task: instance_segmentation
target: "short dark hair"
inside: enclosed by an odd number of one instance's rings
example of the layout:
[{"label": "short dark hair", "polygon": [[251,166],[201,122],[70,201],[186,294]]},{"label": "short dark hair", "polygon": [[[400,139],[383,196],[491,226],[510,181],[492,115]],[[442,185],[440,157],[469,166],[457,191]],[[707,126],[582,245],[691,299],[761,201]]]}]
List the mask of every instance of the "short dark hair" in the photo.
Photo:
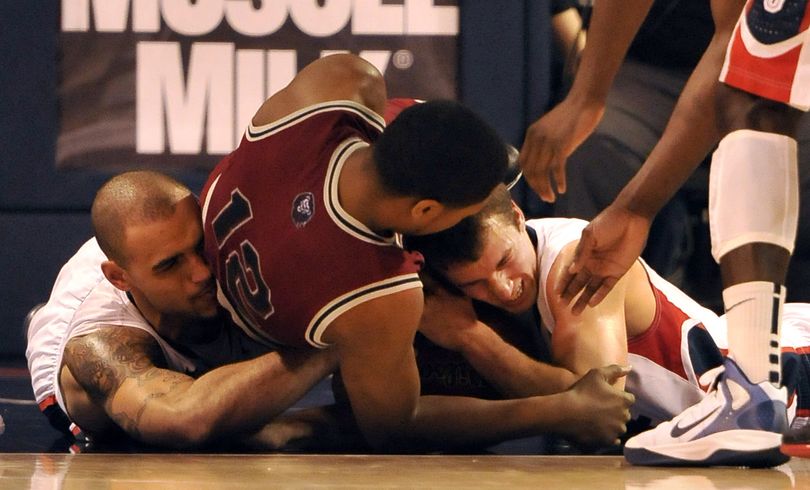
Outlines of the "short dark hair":
[{"label": "short dark hair", "polygon": [[506,172],[508,160],[506,145],[493,128],[471,110],[457,102],[448,100],[437,100],[411,106],[401,112],[374,144],[373,157],[384,188],[393,194],[401,196],[413,196],[423,199],[433,199],[449,207],[465,207],[482,201],[503,178]]},{"label": "short dark hair", "polygon": [[91,219],[94,233],[100,248],[108,258],[123,266],[127,264],[128,256],[124,246],[127,228],[132,225],[155,222],[172,217],[178,202],[192,193],[184,184],[164,174],[153,171],[130,171],[115,176],[104,183],[97,192],[91,207]]},{"label": "short dark hair", "polygon": [[504,185],[499,185],[492,193],[481,210],[476,214],[466,217],[453,227],[437,233],[419,236],[413,235],[404,236],[404,244],[407,249],[420,252],[424,257],[426,266],[438,272],[446,270],[454,264],[475,262],[480,258],[487,232],[494,226],[517,226],[519,222],[517,215],[512,206],[511,196]]}]

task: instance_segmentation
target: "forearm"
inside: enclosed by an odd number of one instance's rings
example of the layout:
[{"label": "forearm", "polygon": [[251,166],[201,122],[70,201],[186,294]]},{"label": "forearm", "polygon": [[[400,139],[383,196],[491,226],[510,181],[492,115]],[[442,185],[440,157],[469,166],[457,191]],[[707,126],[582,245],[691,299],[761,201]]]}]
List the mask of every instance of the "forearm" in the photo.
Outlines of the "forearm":
[{"label": "forearm", "polygon": [[469,335],[461,352],[472,367],[497,389],[505,397],[514,398],[557,393],[567,389],[579,378],[567,369],[550,365],[531,358],[517,348],[500,337],[494,330],[483,324],[476,331],[475,335]]},{"label": "forearm", "polygon": [[615,203],[634,213],[651,219],[685,182],[717,142],[719,136],[716,124],[715,100],[719,84],[718,80],[730,32],[719,31],[715,36],[685,86],[661,138],[640,170],[617,197]]},{"label": "forearm", "polygon": [[588,40],[582,54],[582,58],[575,79],[568,97],[586,105],[597,104],[603,106],[613,81],[631,42],[649,11],[653,0],[600,0],[594,3],[593,11],[588,31]]},{"label": "forearm", "polygon": [[459,447],[473,445],[490,445],[510,439],[556,433],[569,422],[568,415],[567,392],[548,396],[496,401],[464,397],[424,396],[420,398],[419,409],[408,431],[410,438],[407,442],[414,447],[422,449]]},{"label": "forearm", "polygon": [[281,353],[273,352],[249,361],[224,366],[214,370],[195,380],[186,390],[145,412],[144,424],[158,430],[152,435],[173,446],[179,438],[182,444],[199,445],[228,435],[254,430],[268,422],[288,408],[305,394],[316,383],[332,371],[335,365],[334,356],[329,352],[301,353]]}]

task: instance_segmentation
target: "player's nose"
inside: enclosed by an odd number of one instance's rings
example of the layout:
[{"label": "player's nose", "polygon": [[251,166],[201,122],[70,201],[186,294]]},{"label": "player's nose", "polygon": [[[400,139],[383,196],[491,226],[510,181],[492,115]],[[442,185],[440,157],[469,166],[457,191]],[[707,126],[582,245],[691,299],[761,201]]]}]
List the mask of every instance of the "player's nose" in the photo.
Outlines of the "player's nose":
[{"label": "player's nose", "polygon": [[209,280],[212,274],[210,269],[205,259],[200,254],[192,254],[192,258],[190,260],[190,277],[193,283],[200,283]]},{"label": "player's nose", "polygon": [[494,273],[490,280],[490,289],[497,298],[501,300],[507,301],[511,299],[514,286],[514,282],[505,274],[501,271]]}]

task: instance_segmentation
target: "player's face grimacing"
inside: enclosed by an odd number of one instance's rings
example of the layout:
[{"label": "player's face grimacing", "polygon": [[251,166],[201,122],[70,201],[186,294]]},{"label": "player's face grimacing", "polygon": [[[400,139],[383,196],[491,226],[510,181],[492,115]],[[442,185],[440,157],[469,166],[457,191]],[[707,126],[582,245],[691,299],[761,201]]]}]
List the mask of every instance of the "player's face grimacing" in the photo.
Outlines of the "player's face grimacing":
[{"label": "player's face grimacing", "polygon": [[218,305],[216,297],[216,284],[209,267],[202,254],[203,238],[199,205],[192,195],[178,202],[174,214],[169,218],[126,228],[127,263],[125,268],[132,288],[140,293],[138,305],[141,310],[147,309],[161,316],[173,315],[194,319],[214,318],[218,313]]},{"label": "player's face grimacing", "polygon": [[520,313],[529,310],[535,302],[538,294],[537,263],[536,255],[529,236],[516,226],[493,222],[485,232],[480,259],[474,262],[458,263],[450,266],[446,272],[447,278],[471,298],[488,303],[513,313]]}]

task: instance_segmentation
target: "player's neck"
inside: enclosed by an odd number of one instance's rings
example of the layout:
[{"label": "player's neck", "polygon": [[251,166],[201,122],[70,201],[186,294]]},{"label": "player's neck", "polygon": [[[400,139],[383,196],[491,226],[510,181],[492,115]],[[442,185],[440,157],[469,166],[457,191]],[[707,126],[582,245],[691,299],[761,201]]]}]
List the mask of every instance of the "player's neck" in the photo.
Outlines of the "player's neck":
[{"label": "player's neck", "polygon": [[383,235],[387,234],[390,227],[385,218],[385,206],[386,196],[378,179],[376,170],[371,159],[371,148],[364,148],[351,155],[342,168],[338,181],[338,200],[346,212],[372,230]]}]

